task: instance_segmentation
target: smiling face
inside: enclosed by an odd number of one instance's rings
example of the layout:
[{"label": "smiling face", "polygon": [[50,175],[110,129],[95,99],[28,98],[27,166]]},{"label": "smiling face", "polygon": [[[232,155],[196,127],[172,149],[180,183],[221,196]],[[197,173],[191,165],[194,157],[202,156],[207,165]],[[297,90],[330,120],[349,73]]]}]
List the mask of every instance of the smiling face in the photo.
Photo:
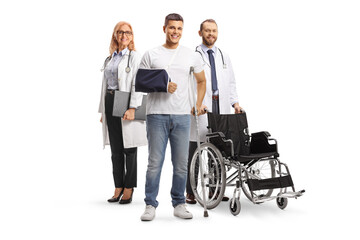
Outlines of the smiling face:
[{"label": "smiling face", "polygon": [[201,31],[199,31],[199,34],[202,38],[203,44],[210,48],[214,45],[217,39],[218,33],[218,31],[217,24],[213,22],[204,22]]},{"label": "smiling face", "polygon": [[133,39],[133,36],[131,28],[128,25],[124,24],[125,25],[121,25],[118,29],[117,28],[114,34],[115,34],[115,37],[119,45],[119,51],[120,51],[126,48],[130,44]]},{"label": "smiling face", "polygon": [[163,27],[163,30],[166,35],[166,45],[171,48],[177,47],[181,38],[182,34],[183,27],[183,23],[182,21],[170,20],[167,25]]}]

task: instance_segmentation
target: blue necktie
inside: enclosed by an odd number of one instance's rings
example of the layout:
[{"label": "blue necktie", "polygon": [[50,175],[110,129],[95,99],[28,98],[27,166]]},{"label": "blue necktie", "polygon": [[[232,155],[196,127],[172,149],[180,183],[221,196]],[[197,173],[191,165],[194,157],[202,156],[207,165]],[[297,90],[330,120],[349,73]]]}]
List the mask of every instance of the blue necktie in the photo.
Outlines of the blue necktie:
[{"label": "blue necktie", "polygon": [[209,49],[207,52],[209,56],[209,58],[211,69],[211,74],[212,90],[213,92],[217,90],[218,90],[217,83],[216,70],[215,66],[215,62],[212,52],[213,54],[213,50]]}]

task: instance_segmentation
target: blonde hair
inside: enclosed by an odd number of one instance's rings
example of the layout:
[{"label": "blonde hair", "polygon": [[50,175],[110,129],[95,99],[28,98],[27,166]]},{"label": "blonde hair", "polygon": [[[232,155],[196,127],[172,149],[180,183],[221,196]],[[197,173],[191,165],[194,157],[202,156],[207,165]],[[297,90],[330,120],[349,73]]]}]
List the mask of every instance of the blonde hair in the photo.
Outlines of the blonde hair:
[{"label": "blonde hair", "polygon": [[129,23],[122,21],[115,25],[111,39],[109,50],[111,56],[118,48],[119,50],[119,44],[116,38],[116,33],[117,29],[124,25],[126,25],[131,29],[132,35],[132,39],[127,47],[130,50],[135,50],[134,37],[132,26]]}]

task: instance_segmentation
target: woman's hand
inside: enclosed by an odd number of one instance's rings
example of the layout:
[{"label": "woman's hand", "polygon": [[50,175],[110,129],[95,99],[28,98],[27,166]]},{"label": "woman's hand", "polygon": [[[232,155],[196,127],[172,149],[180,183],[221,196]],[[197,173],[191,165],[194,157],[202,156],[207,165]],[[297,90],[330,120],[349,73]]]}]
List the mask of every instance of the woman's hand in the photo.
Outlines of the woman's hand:
[{"label": "woman's hand", "polygon": [[102,124],[102,117],[101,115],[100,121]]},{"label": "woman's hand", "polygon": [[123,120],[134,120],[135,118],[135,108],[130,108],[124,113]]}]

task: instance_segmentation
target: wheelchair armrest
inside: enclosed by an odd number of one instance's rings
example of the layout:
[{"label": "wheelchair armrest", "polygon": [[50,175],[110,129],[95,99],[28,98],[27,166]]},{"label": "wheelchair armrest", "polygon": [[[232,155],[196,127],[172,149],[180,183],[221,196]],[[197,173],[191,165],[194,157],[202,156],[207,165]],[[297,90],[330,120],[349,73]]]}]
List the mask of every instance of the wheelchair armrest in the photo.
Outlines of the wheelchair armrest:
[{"label": "wheelchair armrest", "polygon": [[252,138],[263,137],[265,136],[267,138],[271,136],[269,132],[265,131],[261,131],[261,132],[252,133],[251,136]]},{"label": "wheelchair armrest", "polygon": [[[268,138],[271,136],[269,132],[265,131],[261,131],[263,132],[252,133],[251,135],[251,139],[250,144],[251,153],[255,153],[278,152],[277,149],[277,141],[274,139]],[[276,142],[272,144],[268,141],[273,141]]]},{"label": "wheelchair armrest", "polygon": [[226,139],[226,138],[223,132],[214,132],[206,134],[206,142],[212,143],[213,144],[218,148],[221,153],[226,155],[227,156],[234,156],[234,152],[233,141],[230,139]]},{"label": "wheelchair armrest", "polygon": [[206,137],[210,137],[208,138],[219,136],[222,138],[225,138],[225,135],[221,132],[214,132],[206,134]]}]

